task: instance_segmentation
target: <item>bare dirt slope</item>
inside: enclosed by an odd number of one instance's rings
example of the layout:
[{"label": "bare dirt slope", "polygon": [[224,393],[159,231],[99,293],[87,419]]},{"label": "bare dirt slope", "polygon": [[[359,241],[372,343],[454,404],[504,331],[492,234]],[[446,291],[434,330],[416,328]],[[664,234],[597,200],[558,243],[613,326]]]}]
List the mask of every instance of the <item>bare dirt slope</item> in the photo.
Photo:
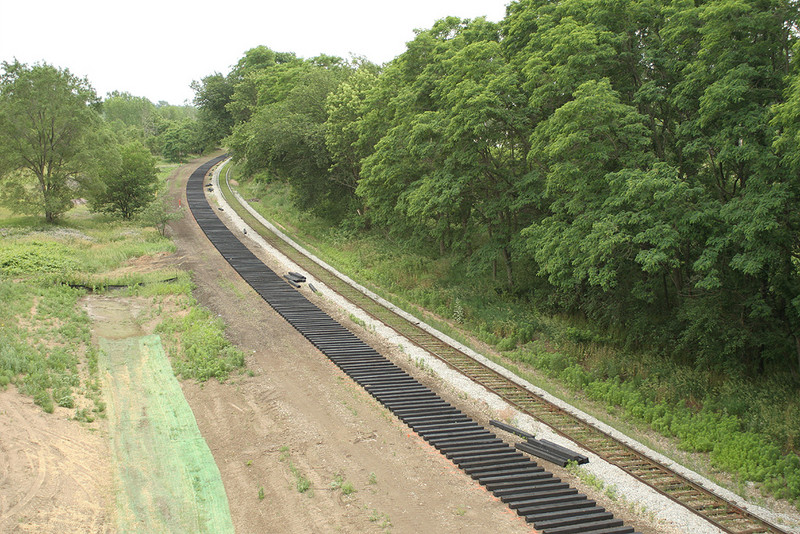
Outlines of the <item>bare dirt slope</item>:
[{"label": "bare dirt slope", "polygon": [[69,420],[68,410],[58,407],[53,414],[47,414],[30,399],[10,388],[0,392],[0,533],[61,533],[70,532],[103,533],[110,531],[109,508],[113,501],[107,442],[101,425],[88,427]]},{"label": "bare dirt slope", "polygon": [[[413,433],[350,380],[268,306],[222,259],[189,215],[172,225],[172,234],[178,246],[176,260],[182,268],[192,270],[197,284],[196,297],[226,321],[230,337],[248,354],[247,365],[254,375],[235,377],[224,384],[183,382],[184,393],[223,476],[236,532],[463,532],[468,531],[529,532],[533,529]],[[178,170],[175,193],[183,198],[183,187],[194,165]]]}]

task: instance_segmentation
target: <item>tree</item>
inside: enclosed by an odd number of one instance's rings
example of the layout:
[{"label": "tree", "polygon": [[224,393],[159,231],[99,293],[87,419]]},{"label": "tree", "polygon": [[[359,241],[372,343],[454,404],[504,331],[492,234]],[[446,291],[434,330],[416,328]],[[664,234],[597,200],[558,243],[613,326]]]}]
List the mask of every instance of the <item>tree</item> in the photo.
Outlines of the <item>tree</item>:
[{"label": "tree", "polygon": [[326,104],[328,118],[325,123],[325,135],[326,145],[332,161],[330,176],[332,180],[354,190],[360,178],[361,161],[368,153],[358,147],[359,137],[358,122],[364,112],[366,93],[377,83],[377,77],[366,69],[358,69],[348,81],[341,84],[337,90],[328,96]]},{"label": "tree", "polygon": [[143,138],[156,135],[156,106],[145,97],[136,97],[127,92],[114,91],[107,96],[102,105],[102,115],[106,122],[110,124],[119,123],[114,129],[130,128]]},{"label": "tree", "polygon": [[162,237],[166,235],[166,227],[169,222],[173,220],[180,219],[183,215],[183,211],[175,206],[170,200],[166,186],[162,186],[156,193],[155,198],[140,212],[139,218],[145,225],[154,227]]},{"label": "tree", "polygon": [[[75,76],[66,69],[60,69],[45,63],[29,66],[16,61],[12,63],[3,62],[3,73],[0,77],[0,146],[4,147],[2,154],[4,161],[0,168],[18,177],[16,191],[23,195],[28,202],[12,203],[12,209],[29,211],[35,205],[35,212],[44,213],[47,222],[53,222],[71,207],[75,180],[86,166],[84,151],[93,128],[99,120],[97,110],[98,98],[86,79]],[[36,180],[36,190],[31,188],[24,183],[31,178]]]},{"label": "tree", "polygon": [[259,73],[257,78],[249,76],[244,83],[257,83],[247,91],[261,97],[241,108],[249,110],[250,118],[238,124],[226,140],[237,160],[243,161],[243,168],[246,175],[268,176],[287,181],[291,185],[296,205],[332,219],[342,218],[352,198],[352,190],[340,182],[329,179],[331,161],[326,142],[327,99],[350,73],[349,69],[328,58],[323,60],[331,66],[317,65],[313,60],[276,65]]},{"label": "tree", "polygon": [[300,207],[321,213],[320,208],[349,205],[343,215],[393,234],[399,241],[457,255],[467,274],[481,276],[504,267],[508,289],[543,308],[588,318],[597,326],[610,327],[629,348],[660,349],[697,365],[764,373],[767,366],[783,367],[795,350],[800,363],[800,179],[800,76],[797,64],[799,7],[788,0],[621,1],[593,0],[515,0],[501,23],[448,17],[417,33],[404,53],[376,72],[353,69],[341,76],[342,62],[324,55],[307,61],[289,55],[284,62],[266,48],[251,49],[227,77],[207,81],[199,98],[217,83],[234,87],[231,97],[198,102],[212,110],[223,110],[234,125],[227,142],[247,175],[288,181]]},{"label": "tree", "polygon": [[233,84],[224,76],[218,73],[203,78],[200,82],[195,81],[190,85],[195,92],[194,104],[199,108],[198,119],[203,138],[207,146],[212,146],[224,137],[229,134],[234,124],[233,118],[230,112],[226,107],[230,101],[234,91]]},{"label": "tree", "polygon": [[577,88],[573,100],[563,105],[537,127],[532,138],[532,149],[529,156],[545,177],[544,183],[545,197],[549,201],[548,216],[528,227],[525,232],[529,240],[528,245],[541,270],[553,285],[571,290],[585,283],[608,291],[619,283],[620,265],[625,259],[626,244],[614,240],[619,238],[615,226],[605,227],[610,211],[606,202],[612,195],[611,181],[616,172],[641,168],[647,162],[646,151],[650,142],[642,118],[635,109],[620,102],[619,95],[611,89],[609,81],[605,79],[598,82],[588,81]]},{"label": "tree", "polygon": [[91,201],[92,210],[118,215],[125,219],[130,219],[152,201],[158,185],[157,171],[155,160],[147,149],[140,142],[132,142],[120,147],[118,159],[104,169],[99,189]]},{"label": "tree", "polygon": [[182,161],[187,154],[202,152],[204,142],[201,138],[200,126],[196,121],[188,120],[177,122],[170,122],[160,137],[161,151],[163,156],[168,160],[174,162]]}]

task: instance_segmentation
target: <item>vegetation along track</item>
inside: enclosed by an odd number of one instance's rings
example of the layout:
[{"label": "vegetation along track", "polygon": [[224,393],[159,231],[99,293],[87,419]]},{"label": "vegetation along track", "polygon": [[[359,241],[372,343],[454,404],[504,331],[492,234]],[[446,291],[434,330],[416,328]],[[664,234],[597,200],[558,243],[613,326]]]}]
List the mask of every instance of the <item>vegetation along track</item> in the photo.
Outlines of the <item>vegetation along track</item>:
[{"label": "vegetation along track", "polygon": [[379,303],[300,252],[257,220],[237,199],[226,180],[220,182],[221,193],[237,213],[271,245],[280,251],[308,273],[378,320],[482,386],[493,392],[515,407],[549,426],[556,432],[585,448],[713,524],[725,532],[738,534],[785,533],[782,529],[756,516],[676,473],[668,467],[642,454],[597,428],[567,412],[433,335],[416,324]]}]

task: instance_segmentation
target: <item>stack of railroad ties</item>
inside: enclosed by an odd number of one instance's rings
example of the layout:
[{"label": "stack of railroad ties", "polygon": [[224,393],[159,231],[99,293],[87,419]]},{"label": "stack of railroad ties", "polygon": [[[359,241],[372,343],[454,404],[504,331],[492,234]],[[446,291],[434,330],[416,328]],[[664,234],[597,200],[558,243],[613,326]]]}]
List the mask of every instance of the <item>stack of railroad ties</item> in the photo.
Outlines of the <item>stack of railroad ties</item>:
[{"label": "stack of railroad ties", "polygon": [[[289,271],[284,277],[293,288],[299,289],[301,283],[306,283],[306,277],[300,273]],[[314,285],[309,283],[308,286],[314,294],[318,292],[318,291]]]},{"label": "stack of railroad ties", "polygon": [[570,461],[574,462],[579,465],[584,464],[589,462],[589,458],[552,442],[544,439],[537,440],[534,435],[528,433],[507,424],[494,420],[490,420],[490,424],[496,427],[526,439],[526,441],[518,443],[514,446],[518,449],[562,467],[566,467]]}]

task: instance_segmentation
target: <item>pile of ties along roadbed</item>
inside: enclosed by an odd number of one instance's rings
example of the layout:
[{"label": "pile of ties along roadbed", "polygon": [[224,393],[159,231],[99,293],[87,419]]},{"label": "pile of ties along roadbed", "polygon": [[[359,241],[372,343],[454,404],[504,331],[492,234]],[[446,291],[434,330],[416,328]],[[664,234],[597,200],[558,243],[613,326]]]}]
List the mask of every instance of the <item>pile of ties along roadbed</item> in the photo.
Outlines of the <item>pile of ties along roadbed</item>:
[{"label": "pile of ties along roadbed", "polygon": [[546,460],[564,468],[571,460],[577,464],[584,464],[589,462],[589,458],[545,439],[536,439],[535,436],[512,426],[492,419],[489,424],[526,439],[526,441],[514,444],[516,448],[539,458]]}]

